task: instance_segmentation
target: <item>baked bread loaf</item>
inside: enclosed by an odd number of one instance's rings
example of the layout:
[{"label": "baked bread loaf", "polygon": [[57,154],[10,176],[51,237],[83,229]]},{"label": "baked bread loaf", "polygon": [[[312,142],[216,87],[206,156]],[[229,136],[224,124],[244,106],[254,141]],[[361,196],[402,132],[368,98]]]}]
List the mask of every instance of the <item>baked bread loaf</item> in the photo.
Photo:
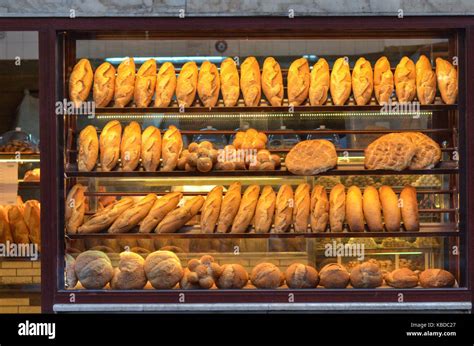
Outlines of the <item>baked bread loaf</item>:
[{"label": "baked bread loaf", "polygon": [[310,193],[310,188],[309,184],[304,183],[299,185],[295,190],[294,199],[293,219],[294,225],[294,231],[299,233],[303,233],[308,232],[308,227],[310,211],[311,202]]},{"label": "baked bread loaf", "polygon": [[293,106],[298,106],[305,103],[308,96],[311,78],[308,62],[305,58],[301,58],[294,61],[290,66],[287,77],[288,83],[287,87],[288,97],[289,104]]},{"label": "baked bread loaf", "polygon": [[223,190],[223,186],[216,186],[209,192],[203,205],[202,209],[200,222],[201,228],[201,233],[214,233],[214,232],[219,215],[222,202]]},{"label": "baked bread loaf", "polygon": [[81,59],[74,67],[71,73],[69,81],[69,96],[75,107],[81,107],[82,102],[86,101],[89,95],[93,80],[93,71],[89,60],[85,59]]},{"label": "baked bread loaf", "polygon": [[173,252],[167,251],[155,251],[147,256],[144,265],[144,269],[147,277],[153,287],[157,289],[173,289],[183,276],[183,271],[180,260]]},{"label": "baked bread loaf", "polygon": [[438,85],[440,92],[442,100],[447,104],[454,104],[456,101],[458,93],[458,73],[455,67],[448,61],[441,58],[436,58],[436,73]]},{"label": "baked bread loaf", "polygon": [[180,107],[188,107],[192,105],[194,101],[197,89],[198,75],[198,68],[195,62],[186,62],[183,66],[177,79],[176,94],[177,100]]},{"label": "baked bread loaf", "polygon": [[31,181],[40,181],[40,168],[34,168],[34,169],[26,171],[24,175],[23,180],[24,182]]},{"label": "baked bread loaf", "polygon": [[418,60],[415,67],[416,69],[416,85],[418,101],[422,104],[431,104],[435,98],[436,92],[436,75],[432,68],[431,63],[425,55],[421,55]]},{"label": "baked bread loaf", "polygon": [[341,264],[335,263],[329,263],[322,268],[319,274],[320,276],[320,285],[326,288],[334,289],[341,288],[346,288],[349,283],[350,279],[350,275],[348,271]]},{"label": "baked bread loaf", "polygon": [[413,186],[405,186],[400,194],[400,200],[401,214],[405,230],[409,232],[414,232],[419,231],[420,224],[419,226],[418,204],[416,190]]},{"label": "baked bread loaf", "polygon": [[301,141],[292,148],[285,158],[285,163],[288,170],[292,173],[298,175],[316,175],[333,168],[337,165],[337,154],[334,145],[329,141],[321,139],[321,140],[316,139],[314,140],[309,140]]},{"label": "baked bread loaf", "polygon": [[341,184],[336,184],[332,189],[330,193],[329,200],[330,207],[329,212],[330,232],[342,232],[344,224],[346,208],[345,204],[346,200],[345,187]]},{"label": "baked bread loaf", "polygon": [[274,231],[277,233],[288,232],[289,228],[292,223],[294,203],[294,199],[293,190],[290,185],[285,184],[280,186],[276,199],[274,226]]},{"label": "baked bread loaf", "polygon": [[277,266],[271,263],[260,263],[253,268],[251,274],[250,279],[253,285],[258,288],[267,289],[275,289],[281,286],[284,282],[284,275]]},{"label": "baked bread loaf", "polygon": [[188,263],[188,265],[180,282],[180,287],[183,289],[208,289],[212,288],[222,272],[222,269],[218,263],[214,261],[213,257],[209,255],[205,255],[198,259],[191,259]]},{"label": "baked bread loaf", "polygon": [[102,289],[112,280],[114,272],[110,259],[106,254],[100,251],[88,250],[78,255],[75,261],[75,265],[74,266],[76,275],[82,286],[87,289]]},{"label": "baked bread loaf", "polygon": [[351,232],[363,232],[365,223],[364,224],[363,202],[361,190],[357,186],[353,185],[348,189],[346,197],[346,212],[345,217],[348,225]]},{"label": "baked bread loaf", "polygon": [[265,186],[262,191],[257,203],[254,220],[253,222],[255,231],[257,233],[268,233],[270,230],[272,225],[275,208],[276,199],[276,195],[272,187],[273,186]]},{"label": "baked bread loaf", "polygon": [[141,66],[136,75],[134,93],[134,97],[135,105],[140,108],[147,107],[150,103],[152,99],[155,92],[156,85],[157,71],[156,61],[154,59],[150,59],[145,62]]},{"label": "baked bread loaf", "polygon": [[29,239],[32,244],[37,244],[38,247],[41,248],[41,236],[40,213],[40,203],[36,200],[28,200],[24,205],[24,219],[26,224],[29,231]]},{"label": "baked bread loaf", "polygon": [[426,269],[420,274],[419,279],[420,283],[423,288],[446,288],[453,287],[455,283],[455,279],[453,275],[449,272],[445,270],[441,269]]},{"label": "baked bread loaf", "polygon": [[247,57],[242,64],[241,67],[240,85],[245,105],[249,107],[254,107],[259,105],[261,97],[261,83],[260,68],[257,60],[253,57]]},{"label": "baked bread loaf", "polygon": [[399,171],[403,170],[409,166],[416,152],[416,148],[410,139],[403,135],[398,133],[391,133],[382,136],[371,143],[365,150],[365,166],[367,169],[374,170],[382,169]]},{"label": "baked bread loaf", "polygon": [[374,90],[375,96],[379,104],[389,103],[394,89],[394,81],[389,60],[385,56],[378,59],[374,67]]},{"label": "baked bread loaf", "polygon": [[99,142],[96,129],[93,125],[88,125],[80,132],[78,142],[78,167],[79,171],[92,171],[96,164],[98,158],[99,150]]},{"label": "baked bread loaf", "polygon": [[330,77],[329,66],[327,62],[324,58],[320,58],[317,63],[313,67],[311,73],[310,80],[309,99],[312,106],[324,105],[327,100],[330,82]]},{"label": "baked bread loaf", "polygon": [[96,213],[77,229],[77,233],[94,233],[102,231],[106,229],[111,226],[116,219],[126,210],[130,208],[134,203],[133,199],[129,197],[125,197],[113,203]]},{"label": "baked bread loaf", "polygon": [[217,233],[227,233],[231,226],[238,211],[240,207],[241,199],[241,182],[233,182],[229,187],[222,201],[218,220],[217,225]]},{"label": "baked bread loaf", "polygon": [[136,169],[139,164],[140,157],[141,151],[141,129],[140,125],[136,121],[132,121],[125,128],[122,137],[120,151],[121,155],[122,171],[132,171]]},{"label": "baked bread loaf", "polygon": [[338,58],[335,62],[331,74],[330,87],[330,91],[333,104],[339,106],[345,104],[351,93],[351,75],[348,61],[344,58]]},{"label": "baked bread loaf", "polygon": [[351,270],[350,275],[350,281],[351,285],[355,288],[377,288],[383,284],[383,275],[380,269],[378,262],[374,260],[370,260],[368,261],[357,265]]},{"label": "baked bread loaf", "polygon": [[215,106],[218,100],[220,89],[220,81],[219,72],[216,66],[208,61],[204,61],[201,66],[199,71],[198,78],[197,91],[200,99],[203,105],[210,108]]},{"label": "baked bread loaf", "polygon": [[373,89],[373,74],[372,67],[369,61],[362,57],[357,60],[352,73],[352,88],[355,101],[357,105],[364,105],[368,103],[372,95]]},{"label": "baked bread loaf", "polygon": [[66,232],[69,234],[73,234],[77,233],[78,228],[83,224],[86,207],[85,195],[84,195],[86,188],[80,184],[75,184],[71,189],[68,194],[66,198],[65,207],[65,216]]},{"label": "baked bread loaf", "polygon": [[262,132],[258,132],[257,130],[251,128],[245,131],[239,131],[237,132],[233,142],[233,146],[237,149],[255,149],[257,150],[264,149],[268,140],[266,135]]},{"label": "baked bread loaf", "polygon": [[216,282],[216,286],[221,289],[242,289],[247,285],[248,281],[248,274],[244,267],[239,264],[224,264],[221,268],[221,274]]},{"label": "baked bread loaf", "polygon": [[19,205],[14,205],[9,208],[8,213],[8,219],[10,224],[10,228],[12,235],[14,243],[21,244],[29,244],[30,242],[29,234],[30,232],[24,219],[24,205],[18,204]]},{"label": "baked bread loaf", "polygon": [[0,244],[5,244],[8,242],[13,242],[13,237],[11,233],[10,224],[8,218],[8,211],[4,206],[0,205]]},{"label": "baked bread loaf", "polygon": [[238,212],[232,224],[231,233],[245,233],[252,220],[253,219],[260,191],[260,187],[257,185],[250,185],[245,191],[242,197]]},{"label": "baked bread loaf", "polygon": [[396,288],[412,288],[418,286],[418,275],[411,270],[407,268],[400,268],[388,273],[384,276],[385,282],[390,286]]},{"label": "baked bread loaf", "polygon": [[108,230],[108,233],[124,233],[128,232],[142,221],[147,215],[154,204],[157,198],[155,194],[149,194],[142,199],[126,210],[115,220]]},{"label": "baked bread loaf", "polygon": [[273,106],[281,106],[283,101],[284,91],[283,79],[280,66],[278,62],[272,57],[267,57],[264,62],[263,67],[261,80],[262,82],[262,88],[265,96],[269,103]]},{"label": "baked bread loaf", "polygon": [[391,187],[387,186],[382,186],[379,190],[379,194],[382,206],[384,220],[386,231],[391,232],[395,232],[400,231],[401,216],[399,204],[397,196]]},{"label": "baked bread loaf", "polygon": [[416,94],[416,68],[414,62],[409,58],[405,56],[401,60],[397,66],[395,71],[394,78],[396,94],[398,99],[398,103],[404,103],[411,102],[414,98]]},{"label": "baked bread loaf", "polygon": [[113,170],[117,164],[120,156],[120,147],[121,143],[122,127],[119,121],[115,120],[112,120],[105,125],[101,132],[99,141],[100,151],[100,156],[101,170],[107,172]]},{"label": "baked bread loaf", "polygon": [[113,98],[114,94],[115,82],[115,77],[116,71],[114,67],[108,62],[104,62],[97,68],[94,75],[93,96],[94,101],[96,107],[106,107],[110,103]]},{"label": "baked bread loaf", "polygon": [[156,227],[163,219],[167,214],[176,208],[183,195],[181,192],[173,192],[165,195],[157,199],[154,203],[147,216],[143,220],[140,224],[139,233],[149,233],[153,231]]},{"label": "baked bread loaf", "polygon": [[312,232],[325,232],[326,230],[329,218],[329,202],[325,187],[321,185],[315,185],[312,192],[311,196],[310,219],[310,223]]},{"label": "baked bread loaf", "polygon": [[367,225],[369,231],[374,232],[383,232],[382,211],[382,206],[380,201],[379,194],[376,188],[372,186],[368,186],[364,188],[363,201],[363,209],[364,215]]},{"label": "baked bread loaf", "polygon": [[402,135],[409,139],[413,144],[415,148],[415,153],[410,162],[409,167],[411,169],[431,169],[440,161],[441,157],[441,150],[439,145],[429,137],[421,132],[404,132]]},{"label": "baked bread loaf", "polygon": [[174,126],[172,124],[164,134],[162,142],[162,168],[161,170],[166,172],[173,171],[176,167],[178,162],[179,156],[183,148],[183,142],[180,131]]},{"label": "baked bread loaf", "polygon": [[240,87],[239,74],[236,65],[235,61],[231,58],[227,58],[221,63],[220,70],[220,77],[221,91],[225,107],[232,107],[236,105],[239,99],[240,91]]},{"label": "baked bread loaf", "polygon": [[75,271],[75,259],[70,254],[66,254],[65,257],[65,288],[68,289],[74,289],[77,284],[78,280]]},{"label": "baked bread loaf", "polygon": [[161,157],[161,151],[162,147],[161,134],[160,130],[154,126],[149,126],[142,132],[141,145],[141,157],[142,165],[146,171],[156,171],[159,165]]},{"label": "baked bread loaf", "polygon": [[289,288],[296,289],[302,289],[317,288],[319,281],[319,277],[318,273],[316,269],[310,266],[299,263],[294,263],[288,267],[285,273],[286,283]]},{"label": "baked bread loaf", "polygon": [[175,69],[172,63],[166,61],[160,68],[158,72],[156,83],[156,89],[154,105],[156,107],[168,107],[170,104],[174,95],[176,88],[177,81]]},{"label": "baked bread loaf", "polygon": [[120,258],[119,263],[117,268],[115,268],[114,275],[112,279],[111,284],[112,289],[130,290],[133,289],[143,289],[147,283],[147,279],[144,268],[145,261],[141,255],[129,251],[120,253]]},{"label": "baked bread loaf", "polygon": [[204,198],[201,196],[196,196],[188,200],[187,200],[183,206],[168,213],[158,225],[155,232],[160,233],[173,233],[177,231],[182,227],[195,216],[200,211],[202,206],[204,202]]},{"label": "baked bread loaf", "polygon": [[133,58],[127,58],[122,61],[117,69],[117,75],[115,80],[114,97],[114,107],[118,107],[121,108],[127,106],[133,98],[134,93],[136,70],[135,64]]}]

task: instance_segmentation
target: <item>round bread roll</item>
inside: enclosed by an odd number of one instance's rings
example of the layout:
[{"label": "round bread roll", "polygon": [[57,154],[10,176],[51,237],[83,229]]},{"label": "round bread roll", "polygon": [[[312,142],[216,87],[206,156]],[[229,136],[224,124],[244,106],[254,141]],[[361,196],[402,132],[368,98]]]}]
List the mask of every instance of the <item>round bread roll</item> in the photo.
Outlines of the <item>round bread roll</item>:
[{"label": "round bread roll", "polygon": [[275,289],[282,285],[284,281],[284,275],[277,266],[271,263],[260,263],[253,268],[250,277],[252,284],[258,288],[269,289]]},{"label": "round bread roll", "polygon": [[239,264],[226,264],[222,266],[222,272],[220,276],[216,282],[217,287],[221,289],[241,289],[247,285],[248,281],[248,274],[244,267]]},{"label": "round bread roll", "polygon": [[81,253],[76,259],[74,267],[76,275],[83,287],[87,289],[102,289],[110,282],[113,276],[113,268],[110,259],[104,252],[92,250],[89,250]]},{"label": "round bread roll", "polygon": [[419,231],[419,225],[418,204],[416,190],[413,186],[405,186],[400,194],[400,200],[401,212],[404,228],[409,232],[414,232]]},{"label": "round bread roll", "polygon": [[412,288],[418,286],[418,275],[410,269],[406,268],[401,268],[393,271],[385,275],[385,280],[388,285],[395,288]]},{"label": "round bread roll", "polygon": [[420,283],[423,288],[444,288],[453,287],[455,283],[455,279],[453,275],[449,272],[445,270],[441,269],[427,269],[421,273],[419,279]]},{"label": "round bread roll", "polygon": [[363,200],[363,210],[368,229],[373,232],[383,232],[382,212],[382,208],[378,192],[376,188],[372,186],[368,186],[364,189]]},{"label": "round bread roll", "polygon": [[329,141],[321,139],[321,140],[315,139],[317,140],[308,140],[302,141],[297,144],[290,150],[285,159],[286,168],[293,174],[307,176],[319,174],[333,168],[337,165],[337,154],[334,145]]},{"label": "round bread roll", "polygon": [[341,264],[335,263],[330,263],[323,267],[320,272],[320,285],[326,288],[346,288],[349,283],[350,279],[350,275],[348,271]]},{"label": "round bread roll", "polygon": [[350,273],[350,279],[351,285],[355,288],[375,288],[381,286],[383,283],[383,275],[377,262],[372,260],[371,260],[355,266]]},{"label": "round bread roll", "polygon": [[348,190],[346,197],[346,220],[348,224],[349,228],[351,232],[364,232],[364,218],[363,211],[362,194],[360,190],[357,186],[351,186]]},{"label": "round bread roll", "polygon": [[67,289],[74,289],[77,284],[78,280],[75,271],[75,260],[70,254],[66,254],[65,257],[66,268],[65,269],[65,285]]},{"label": "round bread roll", "polygon": [[384,219],[385,227],[388,232],[395,232],[400,231],[401,215],[397,196],[391,187],[387,186],[382,186],[379,190],[379,194],[381,202]]},{"label": "round bread roll", "polygon": [[319,277],[318,273],[316,269],[310,266],[299,263],[294,263],[288,267],[285,273],[286,282],[289,288],[296,289],[301,289],[316,288],[319,282]]},{"label": "round bread roll", "polygon": [[167,251],[162,251],[158,250],[148,255],[145,261],[144,267],[146,275],[153,287],[157,289],[173,289],[183,276],[183,270],[179,259],[173,252]]},{"label": "round bread roll", "polygon": [[144,269],[144,265],[145,261],[141,255],[129,251],[120,253],[119,266],[115,270],[114,276],[112,280],[111,285],[112,289],[143,289],[147,282],[147,280]]},{"label": "round bread roll", "polygon": [[345,218],[345,205],[346,199],[345,188],[343,184],[338,184],[333,187],[330,193],[329,203],[330,203],[329,215],[330,227],[331,232],[342,232]]}]

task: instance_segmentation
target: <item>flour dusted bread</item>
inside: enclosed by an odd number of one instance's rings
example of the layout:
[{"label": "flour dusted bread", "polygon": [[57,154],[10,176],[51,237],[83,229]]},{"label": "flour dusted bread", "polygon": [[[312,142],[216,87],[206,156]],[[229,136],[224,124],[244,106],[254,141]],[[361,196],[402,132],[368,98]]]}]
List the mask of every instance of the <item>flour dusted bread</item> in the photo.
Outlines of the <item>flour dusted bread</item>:
[{"label": "flour dusted bread", "polygon": [[115,220],[108,230],[108,233],[124,233],[128,232],[140,222],[144,219],[149,212],[157,198],[155,194],[149,194],[142,199],[126,210]]},{"label": "flour dusted bread", "polygon": [[202,103],[205,107],[214,107],[217,103],[219,95],[220,89],[220,79],[218,70],[216,66],[208,61],[204,61],[199,70],[198,78],[197,91],[200,99]]},{"label": "flour dusted bread", "polygon": [[117,75],[115,80],[114,97],[114,107],[124,107],[128,105],[132,99],[134,94],[136,70],[135,64],[133,58],[127,58],[122,61],[117,70]]},{"label": "flour dusted bread", "polygon": [[423,288],[446,288],[453,287],[455,283],[455,279],[453,275],[449,272],[445,270],[441,269],[426,269],[420,274],[419,279],[420,283]]},{"label": "flour dusted bread", "polygon": [[415,153],[410,162],[409,167],[411,169],[431,169],[440,161],[441,157],[441,150],[439,145],[428,136],[420,132],[404,132],[402,135],[410,140],[413,144],[415,148]]},{"label": "flour dusted bread", "polygon": [[122,138],[120,150],[122,167],[123,171],[133,171],[138,166],[140,158],[141,152],[141,129],[140,125],[136,121],[132,121],[125,127]]},{"label": "flour dusted bread", "polygon": [[93,76],[93,71],[89,60],[85,59],[81,59],[74,67],[72,72],[70,76],[69,85],[69,96],[75,107],[81,107],[82,102],[86,101],[89,95],[92,86]]},{"label": "flour dusted bread", "polygon": [[351,270],[350,275],[350,281],[351,285],[355,288],[377,288],[383,284],[383,275],[380,269],[378,262],[374,260],[370,260],[357,265]]},{"label": "flour dusted bread", "polygon": [[186,62],[183,66],[177,79],[176,94],[177,100],[179,105],[183,107],[188,107],[192,105],[194,101],[197,89],[198,75],[198,68],[195,62]]},{"label": "flour dusted bread", "polygon": [[365,150],[365,167],[372,170],[383,169],[401,171],[409,166],[416,152],[416,148],[412,141],[402,134],[394,133],[390,133],[382,136],[371,143]]},{"label": "flour dusted bread", "polygon": [[262,71],[262,75],[261,79],[262,83],[262,88],[265,96],[269,103],[273,106],[281,106],[283,99],[284,94],[284,90],[283,79],[280,66],[278,62],[272,57],[267,57],[264,62]]},{"label": "flour dusted bread", "polygon": [[380,199],[381,201],[383,214],[386,231],[391,232],[395,232],[400,231],[401,215],[399,204],[397,196],[391,187],[383,185],[385,186],[380,187],[379,192]]},{"label": "flour dusted bread", "polygon": [[113,170],[117,164],[120,157],[120,150],[122,131],[122,127],[119,121],[115,120],[112,120],[105,125],[101,132],[99,140],[100,154],[100,158],[101,170],[107,172]]},{"label": "flour dusted bread", "polygon": [[250,279],[253,285],[258,288],[267,289],[275,289],[279,287],[283,284],[284,280],[284,275],[277,266],[271,263],[260,263],[253,268],[251,274]]},{"label": "flour dusted bread", "polygon": [[145,273],[152,286],[157,289],[173,289],[183,276],[184,272],[179,259],[173,252],[167,251],[155,251],[147,256],[145,260],[144,267]]},{"label": "flour dusted bread", "polygon": [[329,202],[325,187],[321,185],[315,185],[312,192],[311,196],[310,217],[310,221],[312,232],[325,232],[326,230],[329,218]]},{"label": "flour dusted bread", "polygon": [[86,211],[85,194],[86,188],[80,184],[75,184],[71,189],[68,194],[66,198],[65,207],[65,216],[66,232],[69,234],[75,234],[84,221],[85,209]]},{"label": "flour dusted bread", "polygon": [[254,221],[254,228],[256,233],[269,233],[273,220],[274,213],[276,200],[276,194],[271,186],[265,186],[262,190],[262,192],[258,200],[255,212]]},{"label": "flour dusted bread", "polygon": [[310,211],[311,202],[310,193],[310,188],[309,184],[304,183],[299,185],[295,191],[294,198],[293,220],[294,224],[294,231],[302,233],[308,231],[308,227]]},{"label": "flour dusted bread", "polygon": [[173,171],[176,167],[178,162],[179,156],[183,148],[183,142],[181,134],[179,130],[175,126],[171,125],[165,133],[164,133],[162,141],[162,171]]},{"label": "flour dusted bread", "polygon": [[173,233],[177,231],[182,227],[195,216],[197,215],[203,205],[204,201],[204,197],[200,196],[196,196],[188,200],[187,200],[183,206],[168,213],[158,225],[156,229],[156,233]]},{"label": "flour dusted bread", "polygon": [[311,77],[308,62],[305,58],[301,58],[294,61],[290,66],[287,77],[288,83],[287,88],[289,105],[298,106],[305,103],[308,96],[310,84]]},{"label": "flour dusted bread", "polygon": [[357,60],[352,73],[352,88],[355,101],[357,105],[364,105],[368,103],[372,95],[373,89],[373,74],[372,67],[369,61],[362,57]]},{"label": "flour dusted bread", "polygon": [[221,289],[242,289],[247,284],[249,279],[248,274],[244,267],[239,264],[224,264],[222,267],[221,274],[216,282],[216,286]]},{"label": "flour dusted bread", "polygon": [[113,99],[115,86],[115,77],[116,71],[114,67],[108,62],[104,62],[97,68],[94,75],[93,96],[94,101],[97,107],[106,107],[111,101]]},{"label": "flour dusted bread", "polygon": [[389,102],[394,89],[394,79],[389,60],[385,57],[380,57],[377,61],[374,67],[374,90],[375,96],[379,104],[383,104]]},{"label": "flour dusted bread", "polygon": [[222,202],[223,190],[223,186],[216,186],[209,192],[202,208],[201,219],[200,218],[201,232],[204,233],[214,233],[219,215]]},{"label": "flour dusted bread", "polygon": [[324,140],[308,140],[297,143],[290,151],[285,158],[285,163],[287,168],[291,173],[299,175],[315,175],[335,167],[337,163],[337,154],[334,146],[330,141]]},{"label": "flour dusted bread", "polygon": [[316,269],[310,266],[299,263],[294,263],[287,268],[285,275],[286,282],[289,288],[296,289],[303,289],[316,288],[319,282],[319,277],[318,273]]},{"label": "flour dusted bread", "polygon": [[179,192],[172,192],[161,197],[156,200],[153,205],[149,212],[140,224],[139,233],[149,233],[153,231],[156,227],[163,219],[167,214],[176,208],[183,195]]},{"label": "flour dusted bread", "polygon": [[313,67],[310,78],[309,99],[312,106],[316,106],[325,104],[327,100],[330,83],[330,77],[329,66],[327,62],[324,58],[320,58],[316,64]]},{"label": "flour dusted bread", "polygon": [[382,211],[382,206],[380,201],[379,194],[376,188],[372,186],[368,186],[364,189],[363,198],[363,209],[364,215],[367,225],[369,231],[376,232],[383,232]]},{"label": "flour dusted bread", "polygon": [[229,230],[239,209],[241,202],[241,182],[233,182],[229,187],[222,201],[221,207],[218,220],[217,227],[217,233],[227,233]]},{"label": "flour dusted bread", "polygon": [[92,171],[96,164],[98,158],[99,150],[99,142],[96,129],[93,125],[88,125],[80,132],[78,140],[78,167],[79,171]]},{"label": "flour dusted bread", "polygon": [[398,102],[401,103],[411,102],[414,98],[416,94],[416,68],[414,62],[409,58],[405,56],[401,60],[397,66],[395,71],[394,78],[396,94],[398,99]]},{"label": "flour dusted bread", "polygon": [[79,254],[75,261],[74,267],[76,275],[82,286],[87,289],[102,289],[112,280],[114,272],[110,259],[104,252],[92,250],[88,250]]},{"label": "flour dusted bread", "polygon": [[144,265],[145,261],[142,256],[133,252],[128,251],[120,253],[120,258],[119,263],[117,268],[115,268],[114,275],[112,279],[111,284],[112,289],[123,289],[127,290],[134,289],[143,289],[148,281],[145,274]]},{"label": "flour dusted bread", "polygon": [[276,202],[275,210],[274,229],[276,233],[287,232],[292,224],[294,203],[294,196],[292,186],[285,184],[280,187],[277,195]]},{"label": "flour dusted bread", "polygon": [[447,104],[454,104],[456,101],[458,93],[458,73],[455,67],[448,61],[441,58],[436,58],[436,73],[438,85],[440,92],[442,100]]},{"label": "flour dusted bread", "polygon": [[346,198],[345,187],[341,184],[336,184],[332,189],[330,193],[329,200],[329,212],[330,232],[342,232],[344,224],[346,209],[345,202],[346,204]]},{"label": "flour dusted bread", "polygon": [[150,59],[145,62],[141,66],[136,75],[134,93],[134,99],[136,107],[147,107],[150,103],[155,92],[156,84],[157,68],[155,59]]},{"label": "flour dusted bread", "polygon": [[159,129],[154,126],[149,126],[142,132],[141,147],[141,156],[142,165],[146,171],[156,171],[159,165],[161,156],[162,144],[161,137],[161,133]]},{"label": "flour dusted bread", "polygon": [[227,58],[221,63],[220,70],[220,77],[221,91],[223,100],[226,107],[232,107],[236,105],[239,99],[240,91],[240,84],[239,75],[235,61],[231,58]]},{"label": "flour dusted bread", "polygon": [[249,107],[258,106],[260,102],[261,96],[261,81],[260,68],[257,60],[253,57],[247,57],[244,61],[241,66],[240,85],[244,100],[245,105]]},{"label": "flour dusted bread", "polygon": [[326,288],[334,289],[337,288],[346,288],[349,283],[350,279],[350,275],[348,271],[341,264],[335,263],[330,263],[323,267],[319,273],[320,277],[320,285]]},{"label": "flour dusted bread", "polygon": [[414,232],[419,231],[419,223],[418,204],[416,190],[413,186],[405,186],[400,194],[400,206],[403,223],[405,230],[409,232]]},{"label": "flour dusted bread", "polygon": [[344,105],[351,93],[351,76],[350,69],[348,61],[344,58],[338,58],[335,62],[331,73],[330,88],[331,97],[334,105]]},{"label": "flour dusted bread", "polygon": [[166,61],[159,69],[156,81],[156,89],[154,105],[156,107],[168,107],[170,104],[174,95],[176,88],[177,81],[175,69],[172,63]]},{"label": "flour dusted bread", "polygon": [[242,233],[246,232],[254,216],[255,210],[257,204],[260,191],[260,187],[257,185],[250,185],[245,191],[242,197],[238,212],[234,219],[232,224],[231,233]]},{"label": "flour dusted bread", "polygon": [[436,92],[436,75],[432,68],[431,63],[425,55],[421,55],[416,64],[416,85],[418,101],[422,104],[431,104],[435,98]]},{"label": "flour dusted bread", "polygon": [[346,195],[346,207],[345,218],[351,232],[364,232],[364,220],[363,207],[362,194],[359,188],[354,185],[349,188]]},{"label": "flour dusted bread", "polygon": [[417,286],[419,280],[418,275],[411,270],[407,268],[400,268],[388,273],[384,276],[385,282],[390,286],[396,288],[412,288]]}]

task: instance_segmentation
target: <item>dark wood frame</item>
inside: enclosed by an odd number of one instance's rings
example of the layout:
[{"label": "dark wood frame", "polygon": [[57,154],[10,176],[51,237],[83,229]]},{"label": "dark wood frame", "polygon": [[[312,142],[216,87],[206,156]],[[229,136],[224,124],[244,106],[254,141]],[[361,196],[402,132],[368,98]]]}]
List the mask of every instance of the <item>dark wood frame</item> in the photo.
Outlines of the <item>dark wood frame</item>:
[{"label": "dark wood frame", "polygon": [[[461,253],[467,253],[460,262],[468,275],[466,288],[446,290],[350,290],[327,290],[295,291],[289,290],[185,291],[186,303],[225,302],[288,302],[288,293],[295,293],[295,302],[397,302],[398,292],[404,292],[404,302],[473,302],[474,266],[474,204],[466,196],[474,195],[474,179],[467,179],[474,171],[474,136],[466,134],[474,134],[474,100],[466,96],[474,91],[474,66],[467,61],[474,55],[474,17],[407,17],[400,19],[395,17],[310,17],[289,19],[280,17],[190,18],[170,18],[0,18],[0,30],[30,30],[39,32],[40,80],[41,162],[42,177],[41,184],[42,220],[42,307],[44,312],[51,312],[54,303],[68,303],[70,292],[57,290],[58,280],[63,275],[61,264],[63,260],[58,257],[59,238],[64,235],[58,224],[62,214],[58,199],[58,167],[63,164],[62,155],[56,146],[55,139],[61,129],[56,122],[54,104],[61,87],[57,82],[59,77],[57,67],[65,69],[57,54],[57,33],[70,30],[82,34],[93,32],[100,35],[106,32],[119,32],[129,36],[137,32],[123,30],[123,28],[140,28],[140,35],[143,31],[158,32],[163,37],[232,37],[253,36],[257,33],[260,38],[277,34],[281,37],[312,37],[316,35],[335,38],[348,37],[376,37],[383,30],[383,37],[410,37],[415,30],[417,36],[445,36],[457,31],[461,36],[460,82],[459,105],[460,114],[465,114],[465,127],[461,129],[459,146],[461,155],[460,170],[461,185],[467,188],[461,203],[461,223],[460,227],[466,230],[461,238]],[[178,303],[179,290],[167,291],[141,291],[135,293],[111,291],[106,293],[94,291],[76,293],[76,303]]]}]

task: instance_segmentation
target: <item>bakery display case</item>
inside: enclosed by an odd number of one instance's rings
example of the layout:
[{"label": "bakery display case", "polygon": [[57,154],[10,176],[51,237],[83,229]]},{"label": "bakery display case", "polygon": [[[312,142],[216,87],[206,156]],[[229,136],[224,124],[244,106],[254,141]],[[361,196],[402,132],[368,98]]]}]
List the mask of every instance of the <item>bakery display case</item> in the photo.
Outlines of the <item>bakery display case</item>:
[{"label": "bakery display case", "polygon": [[467,237],[465,144],[466,124],[466,73],[463,31],[455,28],[415,30],[408,24],[394,30],[383,26],[356,30],[346,26],[327,32],[300,24],[282,36],[278,19],[262,32],[252,29],[234,33],[219,19],[223,32],[149,30],[138,27],[126,31],[91,28],[56,32],[56,102],[62,103],[55,121],[57,136],[52,140],[57,156],[53,189],[59,197],[54,208],[55,233],[50,237],[54,254],[49,258],[55,272],[48,300],[56,311],[95,310],[138,304],[166,304],[170,307],[185,303],[219,304],[224,303],[256,304],[327,303],[369,304],[430,303],[467,303],[471,301],[467,268],[468,248]]}]

